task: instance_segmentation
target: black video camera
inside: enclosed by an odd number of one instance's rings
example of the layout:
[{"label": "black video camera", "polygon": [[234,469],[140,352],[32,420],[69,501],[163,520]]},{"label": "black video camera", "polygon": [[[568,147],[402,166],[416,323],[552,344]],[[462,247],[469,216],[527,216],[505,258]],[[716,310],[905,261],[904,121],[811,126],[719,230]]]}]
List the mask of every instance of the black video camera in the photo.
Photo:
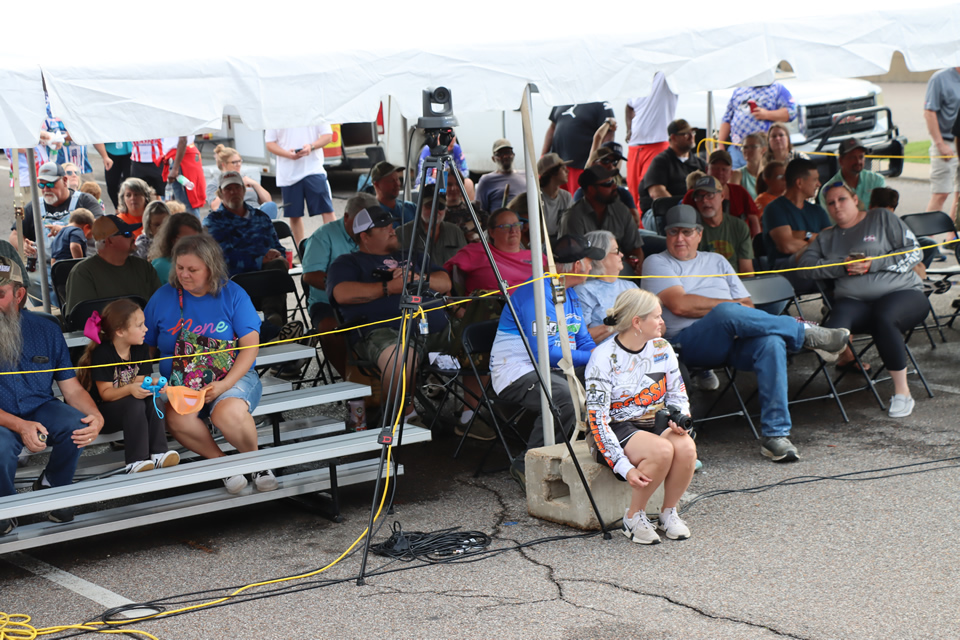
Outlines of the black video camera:
[{"label": "black video camera", "polygon": [[657,411],[655,415],[655,429],[657,433],[661,433],[668,428],[668,422],[673,421],[681,428],[689,432],[692,428],[694,423],[693,418],[685,414],[676,405],[668,405],[663,409]]}]

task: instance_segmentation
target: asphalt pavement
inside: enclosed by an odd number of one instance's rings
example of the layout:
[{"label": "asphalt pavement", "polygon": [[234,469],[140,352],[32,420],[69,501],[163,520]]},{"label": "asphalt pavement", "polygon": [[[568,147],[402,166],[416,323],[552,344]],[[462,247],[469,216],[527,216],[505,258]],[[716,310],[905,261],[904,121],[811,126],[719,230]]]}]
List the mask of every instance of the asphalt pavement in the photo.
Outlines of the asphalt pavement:
[{"label": "asphalt pavement", "polygon": [[[351,555],[318,575],[245,591],[265,597],[129,625],[163,639],[461,638],[891,638],[957,638],[960,619],[960,544],[956,538],[960,455],[960,387],[956,380],[960,331],[945,328],[946,343],[917,333],[910,343],[935,396],[928,398],[916,375],[909,380],[917,405],[910,418],[890,420],[866,391],[843,396],[851,422],[845,424],[832,400],[793,404],[793,440],[803,456],[799,462],[782,466],[767,461],[741,418],[704,424],[696,443],[705,469],[696,475],[683,504],[692,539],[649,547],[632,544],[616,530],[609,541],[528,516],[523,492],[505,471],[473,475],[488,445],[471,442],[460,460],[451,458],[457,441],[451,436],[398,451],[407,473],[398,480],[395,514],[385,515],[374,542],[385,540],[396,521],[406,531],[429,532],[454,527],[488,533],[498,553],[477,561],[427,565],[371,557],[366,584],[358,587],[359,556]],[[212,599],[257,581],[313,572],[335,561],[365,530],[373,488],[363,484],[343,491],[344,522],[335,524],[285,500],[0,557],[0,612],[29,615],[37,628],[95,620],[116,603],[164,599],[167,610]],[[789,364],[791,390],[797,390],[811,369],[812,356],[796,356]],[[696,416],[708,408],[715,394],[691,391]],[[931,298],[939,313],[950,314],[953,291]],[[747,396],[756,387],[752,374],[740,374],[738,381]],[[503,454],[495,447],[487,464],[503,465]],[[878,385],[885,401],[893,393],[889,381]],[[348,194],[349,181],[337,180],[339,197]],[[806,305],[805,314],[817,320],[818,305]],[[9,191],[0,186],[0,204],[8,205]],[[840,389],[852,390],[856,381],[848,375]],[[866,359],[879,366],[875,350]],[[517,549],[520,544],[557,538]]]}]

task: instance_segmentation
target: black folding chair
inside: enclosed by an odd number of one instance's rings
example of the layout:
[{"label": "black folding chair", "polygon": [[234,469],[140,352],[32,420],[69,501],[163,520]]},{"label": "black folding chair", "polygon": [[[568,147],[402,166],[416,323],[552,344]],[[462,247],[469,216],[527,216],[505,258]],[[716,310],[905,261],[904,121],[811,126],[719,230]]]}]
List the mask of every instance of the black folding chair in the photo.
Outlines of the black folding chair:
[{"label": "black folding chair", "polygon": [[[272,221],[278,238],[281,242],[285,239],[289,238],[292,242],[294,238],[291,228],[285,221],[277,219]],[[294,250],[296,251],[298,258],[302,261],[303,256],[302,252],[303,242],[298,246],[294,241]]]},{"label": "black folding chair", "polygon": [[664,218],[668,210],[674,206],[681,203],[683,196],[669,196],[654,199],[652,203],[652,209],[656,227],[656,232],[661,235],[665,235],[664,226]]},{"label": "black folding chair", "polygon": [[[60,302],[61,307],[65,306],[66,296],[66,285],[69,274],[71,270],[86,258],[56,260],[51,267],[51,280],[57,297]],[[65,313],[69,311],[63,308],[60,310]]]},{"label": "black folding chair", "polygon": [[143,298],[133,295],[129,295],[83,301],[74,306],[66,318],[65,329],[71,331],[83,329],[86,322],[91,316],[94,311],[100,312],[111,302],[121,299],[129,299],[138,304],[141,308],[145,308],[146,302]]},{"label": "black folding chair", "polygon": [[[852,336],[854,346],[851,350],[858,368],[865,381],[865,386],[850,390],[839,392],[840,396],[869,389],[881,410],[886,410],[886,406],[875,387],[877,382],[888,380],[889,376],[883,378],[879,377],[885,368],[882,364],[878,364],[871,372],[866,370],[862,359],[864,355],[874,344],[873,336],[865,335]],[[933,394],[909,346],[909,341],[915,331],[915,327],[904,332],[904,348],[916,374],[922,383],[929,397],[933,398]],[[820,366],[801,387],[797,394],[798,396],[821,370],[825,370],[827,362],[822,362]],[[833,385],[837,385],[846,375],[847,371],[842,371],[833,381]],[[824,294],[823,300],[829,311],[833,309],[830,299]],[[817,286],[823,288],[823,281],[817,280]],[[857,343],[864,344],[862,348],[857,349]],[[830,316],[828,312],[824,319]]]},{"label": "black folding chair", "polygon": [[[304,326],[309,326],[309,317],[296,295],[297,289],[294,279],[285,269],[271,269],[261,269],[261,270],[237,274],[230,279],[244,289],[256,305],[258,300],[267,297],[285,296],[291,293],[295,294],[296,300],[294,310],[290,315],[292,319],[296,319],[298,313],[304,322]],[[284,318],[285,323],[288,318]]]},{"label": "black folding chair", "polygon": [[[499,320],[491,320],[473,324],[464,328],[461,338],[465,356],[480,391],[479,398],[467,388],[463,387],[474,398],[483,402],[490,420],[507,457],[508,465],[513,459],[513,455],[504,433],[504,427],[508,427],[519,440],[524,442],[516,428],[517,421],[521,418],[525,411],[521,406],[504,402],[498,397],[490,381],[489,357],[499,324]],[[473,424],[480,412],[478,407],[469,421],[454,453],[455,458],[459,455]],[[483,474],[483,466],[490,452],[496,444],[495,440],[482,458],[474,476]],[[497,405],[510,412],[504,415],[497,416]]]},{"label": "black folding chair", "polygon": [[[904,215],[901,219],[918,239],[943,234],[956,234],[957,230],[951,217],[942,211],[927,212]],[[953,277],[960,276],[960,266],[955,267],[928,267],[925,272],[931,287],[924,290],[928,297],[933,293],[940,294],[945,293],[951,289]],[[931,303],[931,313],[934,320],[934,326],[938,331],[942,341],[946,342],[942,329],[941,320],[934,310]],[[960,307],[947,320],[947,326],[952,328],[952,324],[960,312]],[[960,243],[956,243],[954,247],[955,256],[960,264]],[[935,344],[929,332],[930,327],[925,322],[923,326],[934,348]]]}]

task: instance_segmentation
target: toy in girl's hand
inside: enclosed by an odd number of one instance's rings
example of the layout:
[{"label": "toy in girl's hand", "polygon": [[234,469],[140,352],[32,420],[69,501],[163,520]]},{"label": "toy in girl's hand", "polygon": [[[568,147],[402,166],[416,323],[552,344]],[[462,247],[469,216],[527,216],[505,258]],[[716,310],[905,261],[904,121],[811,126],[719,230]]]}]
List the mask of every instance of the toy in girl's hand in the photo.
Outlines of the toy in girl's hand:
[{"label": "toy in girl's hand", "polygon": [[161,375],[155,385],[151,376],[146,376],[141,385],[142,388],[149,391],[154,394],[154,396],[158,395],[163,388],[167,383],[167,379]]},{"label": "toy in girl's hand", "polygon": [[145,376],[140,388],[150,391],[153,395],[153,399],[154,407],[159,418],[163,419],[164,415],[157,404],[157,398],[162,390],[167,384],[167,380],[164,376],[160,376],[155,385],[151,376]]}]

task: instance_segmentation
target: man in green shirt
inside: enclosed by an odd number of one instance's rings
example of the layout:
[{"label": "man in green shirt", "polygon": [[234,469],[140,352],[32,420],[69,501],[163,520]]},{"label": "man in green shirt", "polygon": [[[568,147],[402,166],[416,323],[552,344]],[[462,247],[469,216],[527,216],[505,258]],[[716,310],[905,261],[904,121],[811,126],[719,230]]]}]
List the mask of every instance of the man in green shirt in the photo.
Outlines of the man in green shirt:
[{"label": "man in green shirt", "polygon": [[866,148],[855,138],[848,138],[840,142],[837,150],[838,162],[840,169],[838,173],[825,182],[819,196],[820,207],[826,209],[825,194],[829,187],[838,182],[842,182],[857,195],[859,210],[865,211],[870,200],[870,196],[873,189],[886,186],[885,179],[882,175],[865,169],[865,162]]},{"label": "man in green shirt", "polygon": [[92,228],[97,247],[97,255],[87,258],[71,270],[66,286],[66,301],[61,310],[67,315],[81,302],[91,300],[125,296],[138,296],[146,302],[161,285],[156,271],[149,262],[130,254],[134,244],[134,233],[142,225],[126,223],[115,215],[99,217]]},{"label": "man in green shirt", "polygon": [[422,206],[419,218],[403,225],[397,234],[401,239],[401,250],[407,251],[411,234],[416,234],[414,246],[415,251],[428,253],[430,259],[441,266],[456,254],[461,248],[467,244],[463,231],[457,225],[445,221],[446,201],[443,193],[436,196],[437,207],[433,232],[430,242],[426,241],[427,227],[430,217],[432,205],[436,188],[436,184],[428,184],[422,188]]},{"label": "man in green shirt", "polygon": [[693,201],[703,224],[702,238],[699,244],[698,250],[716,253],[727,259],[734,271],[740,274],[754,272],[753,263],[754,254],[749,229],[746,223],[739,219],[724,213],[722,187],[718,179],[711,176],[705,176],[697,180],[693,187]]}]

